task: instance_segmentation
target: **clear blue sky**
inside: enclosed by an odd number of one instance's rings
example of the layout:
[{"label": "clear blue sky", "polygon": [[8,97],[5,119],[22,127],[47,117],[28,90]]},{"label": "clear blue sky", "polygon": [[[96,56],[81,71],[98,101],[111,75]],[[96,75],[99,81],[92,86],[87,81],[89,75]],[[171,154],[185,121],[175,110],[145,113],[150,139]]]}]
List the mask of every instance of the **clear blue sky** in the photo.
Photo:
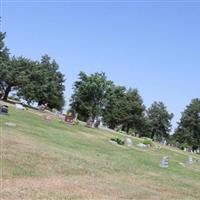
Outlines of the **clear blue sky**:
[{"label": "clear blue sky", "polygon": [[175,3],[171,1],[150,2],[146,1],[139,3],[109,1],[109,3],[96,1],[91,3],[81,1],[74,3],[64,1],[56,2],[48,2],[42,1],[35,3],[31,3],[31,1],[8,1],[3,0],[1,12],[2,20],[2,31],[7,31],[6,43],[12,53],[18,56],[22,55],[34,59],[39,59],[41,55],[47,53],[59,63],[61,71],[66,75],[66,95],[67,103],[72,91],[72,86],[80,70],[90,73],[98,71],[106,72],[108,79],[113,80],[116,84],[128,87],[138,88],[142,96],[147,107],[154,101],[163,101],[167,106],[169,111],[175,114],[173,125],[175,126],[180,117],[180,112],[182,112],[187,104],[189,104],[192,98],[200,97],[200,2],[194,1],[187,2],[179,1]]}]

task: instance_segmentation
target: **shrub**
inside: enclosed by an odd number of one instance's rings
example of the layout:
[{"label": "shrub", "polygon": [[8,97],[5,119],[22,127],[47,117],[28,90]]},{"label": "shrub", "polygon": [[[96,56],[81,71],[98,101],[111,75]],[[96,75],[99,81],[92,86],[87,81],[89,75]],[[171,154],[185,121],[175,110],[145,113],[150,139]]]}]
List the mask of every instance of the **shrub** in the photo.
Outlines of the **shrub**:
[{"label": "shrub", "polygon": [[19,97],[15,96],[9,96],[8,99],[16,101],[20,101]]},{"label": "shrub", "polygon": [[189,145],[185,143],[182,144],[178,147],[182,150],[184,150],[184,149],[189,147]]},{"label": "shrub", "polygon": [[111,140],[117,142],[117,144],[122,145],[124,145],[124,141],[119,138],[111,138]]},{"label": "shrub", "polygon": [[77,120],[74,122],[75,123],[73,124],[78,126],[80,124],[79,120]]},{"label": "shrub", "polygon": [[145,139],[143,142],[143,144],[153,146],[153,144],[152,140],[148,139]]}]

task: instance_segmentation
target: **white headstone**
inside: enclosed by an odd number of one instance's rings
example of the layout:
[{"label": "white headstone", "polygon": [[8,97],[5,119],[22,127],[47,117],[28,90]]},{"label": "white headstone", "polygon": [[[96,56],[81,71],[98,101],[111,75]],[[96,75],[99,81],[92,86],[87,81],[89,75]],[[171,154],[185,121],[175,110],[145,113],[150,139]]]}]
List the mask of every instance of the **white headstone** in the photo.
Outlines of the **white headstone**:
[{"label": "white headstone", "polygon": [[184,148],[185,153],[187,150],[187,148]]},{"label": "white headstone", "polygon": [[20,104],[15,104],[16,109],[23,110],[25,110],[25,107]]},{"label": "white headstone", "polygon": [[132,145],[132,141],[131,138],[127,138],[129,137],[125,138],[125,145],[129,147],[133,146]]},{"label": "white headstone", "polygon": [[16,127],[16,124],[11,122],[6,122],[5,125],[11,127]]}]

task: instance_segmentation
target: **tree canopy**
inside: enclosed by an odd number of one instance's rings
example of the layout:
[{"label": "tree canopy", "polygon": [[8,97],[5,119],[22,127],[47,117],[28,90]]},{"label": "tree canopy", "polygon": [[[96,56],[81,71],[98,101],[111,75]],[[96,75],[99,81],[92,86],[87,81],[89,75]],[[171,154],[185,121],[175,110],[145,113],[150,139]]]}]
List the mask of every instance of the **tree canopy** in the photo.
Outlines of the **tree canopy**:
[{"label": "tree canopy", "polygon": [[5,93],[6,87],[7,86],[4,80],[4,76],[6,75],[6,71],[4,70],[7,66],[9,63],[9,51],[7,47],[5,45],[4,41],[6,34],[7,33],[4,33],[0,32],[0,91],[3,95]]},{"label": "tree canopy", "polygon": [[79,113],[79,117],[83,119],[83,120],[87,120],[90,116],[93,119],[98,116],[102,114],[102,110],[105,104],[106,97],[107,91],[112,82],[107,80],[105,73],[96,73],[89,75],[85,74],[84,72],[80,72],[79,75],[79,80],[75,82],[73,89],[74,89],[74,92],[71,99],[71,107],[74,111]]},{"label": "tree canopy", "polygon": [[47,55],[42,56],[42,57],[40,62],[34,62],[29,68],[29,72],[26,74],[27,78],[24,83],[24,86],[20,88],[19,92],[20,96],[22,96],[29,102],[38,102],[39,105],[47,103],[49,108],[54,108],[61,109],[64,105],[64,89],[65,91],[64,82],[64,75],[60,72],[58,71],[59,67],[55,60],[51,61],[51,58]]},{"label": "tree canopy", "polygon": [[137,89],[131,89],[131,88],[127,91],[126,96],[127,94],[127,102],[128,110],[126,119],[123,125],[127,133],[128,133],[130,128],[133,128],[139,135],[142,134],[143,129],[144,127],[144,123],[143,123],[145,119],[144,120],[145,112],[145,107],[143,103],[143,100],[139,93]]},{"label": "tree canopy", "polygon": [[51,60],[48,55],[42,56],[41,61],[33,61],[30,59],[23,57],[10,57],[8,49],[5,45],[4,42],[5,37],[5,33],[0,32],[0,90],[3,95],[3,99],[7,100],[9,93],[13,90],[17,91],[17,94],[21,97],[25,99],[28,103],[33,102],[38,102],[38,104],[48,104],[48,107],[53,108],[61,109],[64,105],[64,89],[65,91],[64,83],[65,79],[63,74],[59,71],[59,67],[55,60]]},{"label": "tree canopy", "polygon": [[200,99],[196,98],[198,99],[193,99],[191,102],[186,108],[182,114],[180,121],[178,124],[178,128],[176,129],[175,136],[176,140],[181,144],[184,144],[188,146],[192,146],[195,148],[200,147]]},{"label": "tree canopy", "polygon": [[115,127],[124,123],[126,119],[128,110],[127,99],[126,92],[126,88],[121,86],[115,86],[113,83],[112,85],[107,92],[106,97],[106,102],[103,111],[103,118],[104,122],[108,125],[108,127],[112,129],[117,128]]},{"label": "tree canopy", "polygon": [[171,128],[171,121],[173,117],[173,114],[168,112],[166,107],[163,102],[154,102],[151,106],[147,111],[147,116],[149,128],[151,136],[151,138],[156,140],[160,141],[164,138],[168,138]]}]

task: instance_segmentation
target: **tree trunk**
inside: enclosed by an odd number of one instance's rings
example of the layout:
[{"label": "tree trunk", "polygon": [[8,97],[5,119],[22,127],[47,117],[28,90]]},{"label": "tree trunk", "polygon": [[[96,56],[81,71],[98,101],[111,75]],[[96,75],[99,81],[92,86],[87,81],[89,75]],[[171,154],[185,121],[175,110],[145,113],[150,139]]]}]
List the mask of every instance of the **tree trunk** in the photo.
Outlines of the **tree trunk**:
[{"label": "tree trunk", "polygon": [[126,132],[126,126],[127,125],[123,124],[122,128],[123,129],[121,130]]},{"label": "tree trunk", "polygon": [[130,128],[129,124],[127,124],[126,131],[127,135],[129,132]]},{"label": "tree trunk", "polygon": [[7,101],[7,99],[12,87],[9,85],[6,89],[4,95],[3,100],[6,101]]}]

